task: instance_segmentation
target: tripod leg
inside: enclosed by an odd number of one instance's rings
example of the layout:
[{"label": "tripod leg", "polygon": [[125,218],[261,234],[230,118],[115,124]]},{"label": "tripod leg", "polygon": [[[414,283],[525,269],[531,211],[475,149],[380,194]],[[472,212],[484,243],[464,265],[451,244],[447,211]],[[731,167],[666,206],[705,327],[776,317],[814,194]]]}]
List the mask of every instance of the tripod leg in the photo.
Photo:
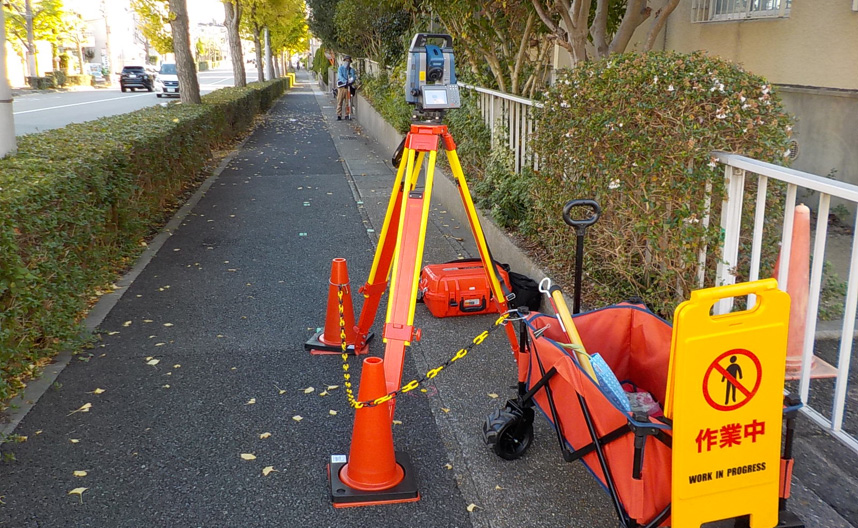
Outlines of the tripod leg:
[{"label": "tripod leg", "polygon": [[[485,238],[460,162],[451,136],[447,133],[444,138],[447,151],[447,156],[453,175],[457,182],[459,191],[480,256],[497,306],[500,313],[508,311],[508,306],[504,291],[497,274],[493,259]],[[515,330],[512,325],[507,324],[505,329],[516,360],[518,362],[519,345]]]},{"label": "tripod leg", "polygon": [[429,157],[424,190],[411,190],[404,201],[394,257],[387,314],[383,335],[386,345],[384,359],[385,377],[388,391],[397,390],[401,384],[405,350],[414,339],[414,330],[413,326],[418,285],[428,220],[436,157],[436,151],[429,151]]},{"label": "tripod leg", "polygon": [[403,154],[403,162],[399,166],[392,190],[370,273],[366,283],[358,291],[364,295],[364,303],[359,317],[357,333],[359,342],[355,345],[357,350],[364,348],[366,344],[366,338],[375,319],[382,295],[386,289],[393,255],[396,245],[399,228],[402,205],[404,198],[414,187],[424,154],[420,152],[415,163],[415,151],[406,148]]}]

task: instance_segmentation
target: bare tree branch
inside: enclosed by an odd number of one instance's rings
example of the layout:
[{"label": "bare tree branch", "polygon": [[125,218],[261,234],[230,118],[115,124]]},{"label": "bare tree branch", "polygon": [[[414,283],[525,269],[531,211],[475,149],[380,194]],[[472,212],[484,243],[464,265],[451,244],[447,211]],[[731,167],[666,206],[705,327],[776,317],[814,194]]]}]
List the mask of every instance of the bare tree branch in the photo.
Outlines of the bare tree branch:
[{"label": "bare tree branch", "polygon": [[664,27],[668,18],[678,5],[680,0],[670,0],[667,4],[657,11],[654,17],[653,23],[649,31],[644,45],[642,51],[652,51],[656,38]]}]

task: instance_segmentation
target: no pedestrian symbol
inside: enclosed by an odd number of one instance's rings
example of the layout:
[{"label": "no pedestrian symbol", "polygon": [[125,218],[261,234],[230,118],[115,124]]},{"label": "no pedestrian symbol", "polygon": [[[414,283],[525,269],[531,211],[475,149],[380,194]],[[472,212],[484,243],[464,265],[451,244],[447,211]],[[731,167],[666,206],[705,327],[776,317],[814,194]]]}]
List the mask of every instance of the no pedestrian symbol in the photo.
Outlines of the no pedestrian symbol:
[{"label": "no pedestrian symbol", "polygon": [[735,410],[745,405],[753,398],[760,386],[762,377],[762,368],[760,360],[750,351],[743,349],[733,349],[718,356],[707,369],[703,381],[703,394],[708,404],[716,410],[727,411]]}]

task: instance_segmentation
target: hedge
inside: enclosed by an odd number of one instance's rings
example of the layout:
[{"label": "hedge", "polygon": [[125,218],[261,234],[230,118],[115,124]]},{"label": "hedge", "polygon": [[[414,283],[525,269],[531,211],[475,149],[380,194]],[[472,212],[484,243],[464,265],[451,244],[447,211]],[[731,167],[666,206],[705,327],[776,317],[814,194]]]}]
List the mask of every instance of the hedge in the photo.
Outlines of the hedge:
[{"label": "hedge", "polygon": [[[550,269],[567,272],[574,263],[574,231],[561,220],[563,203],[574,198],[596,198],[604,211],[598,225],[589,229],[584,267],[588,274],[584,296],[594,306],[640,297],[661,315],[670,318],[676,305],[698,287],[698,258],[706,250],[706,284],[713,284],[720,240],[720,207],[725,194],[723,168],[709,157],[713,150],[722,150],[781,165],[786,164],[792,122],[771,83],[735,64],[700,53],[653,52],[645,54],[629,53],[582,65],[561,75],[547,93],[535,127],[538,131],[533,148],[541,163],[527,199],[528,216],[522,228],[538,245]],[[785,187],[771,184],[767,196],[767,225],[778,226]],[[780,233],[775,228],[764,231],[762,263],[764,277],[776,257]],[[756,179],[750,178],[745,203],[753,203]],[[745,208],[743,225],[753,225],[753,208]],[[746,261],[736,269],[740,281],[748,277]],[[750,241],[745,239],[740,255],[750,255]]]},{"label": "hedge", "polygon": [[289,85],[285,78],[240,88],[224,88],[204,96],[200,105],[171,104],[19,137],[17,155],[0,160],[0,402],[22,387],[22,377],[32,373],[34,366],[62,349],[79,347],[85,337],[82,324],[88,307],[100,291],[109,289],[121,270],[129,266],[142,250],[142,243],[165,219],[191,187],[195,186],[212,150],[227,145],[250,128],[256,115],[269,109]]}]

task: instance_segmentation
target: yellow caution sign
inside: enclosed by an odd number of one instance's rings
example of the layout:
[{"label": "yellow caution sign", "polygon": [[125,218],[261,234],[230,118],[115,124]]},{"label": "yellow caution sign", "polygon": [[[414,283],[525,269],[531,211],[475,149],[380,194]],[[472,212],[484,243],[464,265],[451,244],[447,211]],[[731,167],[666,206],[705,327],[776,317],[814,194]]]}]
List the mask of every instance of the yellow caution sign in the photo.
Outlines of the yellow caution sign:
[{"label": "yellow caution sign", "polygon": [[[779,478],[784,379],[790,298],[778,289],[775,279],[695,291],[675,312],[668,389],[664,414],[673,419],[672,474],[672,527],[698,527],[703,523],[750,514],[751,528],[772,528],[778,525]],[[750,295],[756,294],[756,304],[747,311],[711,316],[712,306],[720,299]]]}]

